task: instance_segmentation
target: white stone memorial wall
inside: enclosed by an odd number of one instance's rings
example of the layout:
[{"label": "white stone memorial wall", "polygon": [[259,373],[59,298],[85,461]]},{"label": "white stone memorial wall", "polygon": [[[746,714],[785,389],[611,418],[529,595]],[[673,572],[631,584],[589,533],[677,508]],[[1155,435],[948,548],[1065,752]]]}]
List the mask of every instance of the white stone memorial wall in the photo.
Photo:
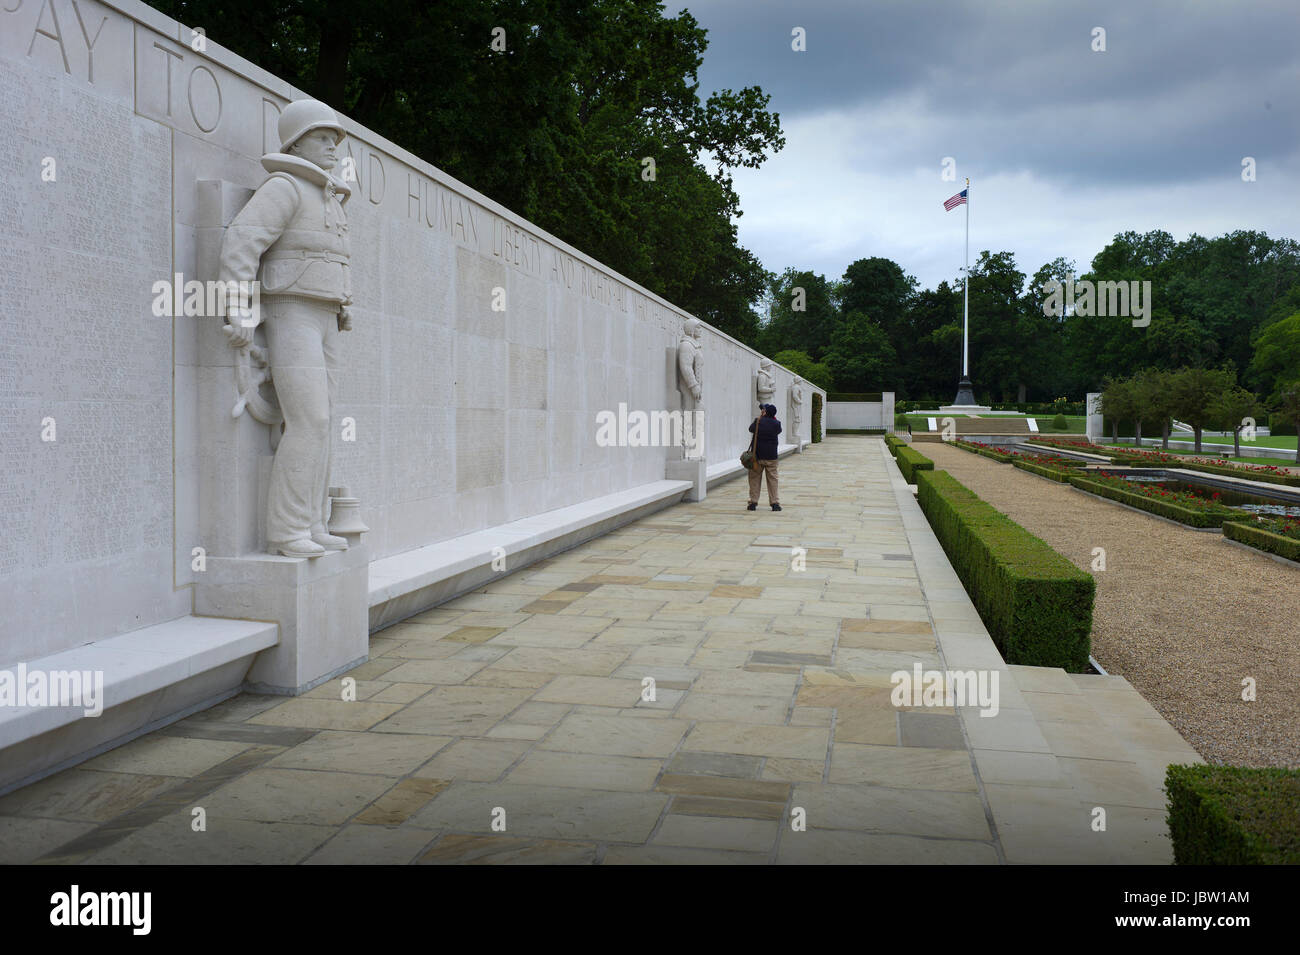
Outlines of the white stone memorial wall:
[{"label": "white stone memorial wall", "polygon": [[[221,318],[154,315],[155,281],[206,277],[223,227],[265,175],[259,158],[279,147],[274,128],[281,107],[304,94],[209,41],[199,52],[190,29],[133,0],[10,0],[0,7],[0,128],[10,148],[0,151],[0,459],[0,666],[190,614],[197,547],[207,556],[239,556],[260,550],[270,430],[246,415],[232,423],[235,386]],[[673,356],[686,314],[342,115],[349,136],[343,151],[356,175],[348,207],[354,292],[353,331],[343,334],[332,479],[359,499],[371,558],[380,558],[664,478],[673,447],[597,447],[597,413],[679,408]],[[735,458],[748,443],[758,353],[706,326],[706,454],[710,465]],[[780,418],[792,375],[774,366]],[[803,438],[809,441],[813,386],[804,383]],[[340,441],[346,418],[354,423],[355,441]]]}]

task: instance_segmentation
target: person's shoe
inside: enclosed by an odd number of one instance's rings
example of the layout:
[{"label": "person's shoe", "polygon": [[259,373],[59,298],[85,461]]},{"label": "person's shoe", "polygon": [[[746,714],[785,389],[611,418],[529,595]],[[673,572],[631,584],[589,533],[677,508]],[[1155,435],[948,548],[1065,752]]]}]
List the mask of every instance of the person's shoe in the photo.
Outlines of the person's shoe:
[{"label": "person's shoe", "polygon": [[775,503],[770,506],[773,512],[782,510],[780,503]]},{"label": "person's shoe", "polygon": [[747,510],[752,511],[756,510],[756,506],[757,506],[755,502],[750,502],[747,506]]},{"label": "person's shoe", "polygon": [[342,537],[326,533],[314,533],[310,536],[312,541],[326,550],[343,551],[348,549],[348,543],[346,539]]},{"label": "person's shoe", "polygon": [[303,538],[297,540],[285,542],[279,542],[271,544],[269,549],[273,550],[286,557],[299,558],[314,558],[322,556],[325,552],[325,548],[308,538]]}]

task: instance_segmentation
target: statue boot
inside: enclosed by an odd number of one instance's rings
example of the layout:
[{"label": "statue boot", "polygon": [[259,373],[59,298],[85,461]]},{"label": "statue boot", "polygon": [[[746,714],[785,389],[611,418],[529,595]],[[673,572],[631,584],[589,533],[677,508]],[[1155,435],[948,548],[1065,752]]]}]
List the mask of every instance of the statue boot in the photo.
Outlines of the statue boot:
[{"label": "statue boot", "polygon": [[313,526],[311,534],[311,541],[328,551],[343,551],[348,549],[348,543],[345,538],[328,533],[322,526]]},{"label": "statue boot", "polygon": [[268,549],[287,557],[298,558],[314,558],[322,556],[326,552],[324,547],[310,539],[304,538],[298,540],[283,542],[270,542]]}]

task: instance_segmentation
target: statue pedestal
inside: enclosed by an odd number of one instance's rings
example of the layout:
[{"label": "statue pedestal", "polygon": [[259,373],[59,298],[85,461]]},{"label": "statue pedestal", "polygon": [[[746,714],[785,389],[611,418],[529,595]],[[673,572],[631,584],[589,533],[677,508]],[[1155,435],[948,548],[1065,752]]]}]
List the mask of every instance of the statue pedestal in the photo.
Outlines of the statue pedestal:
[{"label": "statue pedestal", "polygon": [[973,394],[973,385],[968,376],[963,375],[959,381],[958,394],[951,406],[976,406],[977,404]]},{"label": "statue pedestal", "polygon": [[945,413],[962,413],[974,415],[991,410],[990,406],[984,406],[977,404],[973,394],[973,385],[968,376],[961,376],[958,393],[953,403],[949,405],[942,406],[939,410]]},{"label": "statue pedestal", "polygon": [[702,457],[694,459],[684,459],[666,462],[665,478],[669,480],[684,480],[692,482],[693,488],[687,491],[683,500],[689,502],[696,502],[704,500],[707,494],[707,476],[706,459]]},{"label": "statue pedestal", "polygon": [[293,558],[256,553],[238,557],[209,557],[195,589],[195,615],[275,622],[279,628],[279,642],[258,655],[246,677],[249,691],[285,695],[299,695],[369,659],[368,608],[369,551],[357,534],[347,534],[349,550],[329,552],[317,559]]}]

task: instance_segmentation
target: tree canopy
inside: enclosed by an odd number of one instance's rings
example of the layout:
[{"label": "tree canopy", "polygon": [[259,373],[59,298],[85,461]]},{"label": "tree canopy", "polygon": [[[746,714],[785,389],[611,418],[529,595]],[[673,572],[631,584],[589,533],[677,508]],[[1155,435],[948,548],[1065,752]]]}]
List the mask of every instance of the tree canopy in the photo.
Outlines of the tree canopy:
[{"label": "tree canopy", "polygon": [[[1011,252],[982,250],[970,271],[970,359],[977,400],[999,402],[1046,402],[1100,390],[1107,379],[1126,379],[1145,369],[1170,371],[1185,368],[1243,368],[1242,383],[1264,398],[1300,375],[1300,244],[1254,232],[1233,232],[1210,240],[1194,234],[1181,242],[1159,229],[1150,233],[1121,232],[1096,255],[1084,276],[1074,275],[1074,264],[1060,257],[1039,267],[1028,283]],[[951,401],[961,368],[962,282],[942,282],[934,289],[921,289],[897,262],[873,256],[852,262],[838,281],[791,267],[770,284],[770,317],[759,330],[759,348],[769,353],[796,347],[827,364],[837,390],[894,391],[901,400]],[[1135,315],[1097,315],[1067,304],[1060,314],[1050,314],[1048,281],[1086,283],[1137,283],[1142,302],[1150,306],[1149,325],[1134,325]],[[804,289],[803,312],[791,306],[797,288]],[[1140,283],[1151,282],[1149,299]]]},{"label": "tree canopy", "polygon": [[[756,167],[785,144],[778,115],[766,109],[770,98],[755,86],[700,97],[697,76],[708,37],[688,10],[667,18],[662,4],[631,0],[377,0],[359,4],[337,0],[153,0],[153,5],[379,133],[632,279],[739,339],[752,342],[757,332],[756,306],[768,279],[760,262],[737,242],[735,219],[742,213],[730,174],[738,167]],[[643,177],[646,158],[654,161],[654,178]]]}]

